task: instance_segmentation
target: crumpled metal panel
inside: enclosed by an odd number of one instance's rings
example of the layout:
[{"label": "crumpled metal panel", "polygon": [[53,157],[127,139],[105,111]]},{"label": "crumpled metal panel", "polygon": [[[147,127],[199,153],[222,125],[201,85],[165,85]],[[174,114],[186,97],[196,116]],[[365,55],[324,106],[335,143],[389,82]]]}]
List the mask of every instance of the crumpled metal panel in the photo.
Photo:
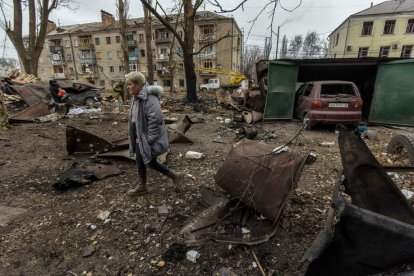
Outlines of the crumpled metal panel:
[{"label": "crumpled metal panel", "polygon": [[17,114],[11,117],[11,121],[32,121],[37,118],[43,116],[45,116],[51,114],[51,113],[47,105],[42,102],[39,102],[29,107]]},{"label": "crumpled metal panel", "polygon": [[290,152],[272,153],[273,147],[265,144],[245,139],[243,139],[233,147],[223,164],[218,171],[215,177],[215,182],[233,197],[241,199],[246,204],[258,211],[264,216],[272,220],[277,220],[296,186],[304,166],[306,159]]},{"label": "crumpled metal panel", "polygon": [[88,184],[94,181],[121,174],[121,170],[116,166],[109,162],[105,162],[99,161],[101,162],[81,164],[76,162],[60,177],[58,181],[53,184],[53,187],[58,190],[65,190],[70,188]]},{"label": "crumpled metal panel", "polygon": [[34,89],[28,86],[23,86],[13,85],[12,87],[17,93],[17,94],[21,96],[23,100],[27,105],[31,106],[35,105],[39,103],[43,103],[42,97],[42,93],[37,91]]},{"label": "crumpled metal panel", "polygon": [[360,136],[350,131],[341,130],[338,141],[341,154],[342,162],[346,181],[345,185],[346,191],[352,198],[352,203],[357,206],[410,224],[414,224],[414,209],[408,202],[405,197],[386,172],[380,165],[364,142]]},{"label": "crumpled metal panel", "polygon": [[104,139],[85,131],[70,126],[66,126],[66,138],[67,146],[66,148],[69,155],[76,152],[87,153],[102,153],[110,151],[116,147],[114,145]]},{"label": "crumpled metal panel", "polygon": [[191,127],[192,123],[191,119],[186,115],[182,117],[178,120],[178,121],[172,124],[166,124],[169,143],[193,143],[193,141],[185,135],[185,132]]},{"label": "crumpled metal panel", "polygon": [[405,264],[409,264],[414,262],[414,226],[383,215],[360,208],[352,204],[345,203],[343,200],[339,199],[335,203],[335,207],[340,210],[339,222],[335,226],[335,233],[332,241],[318,258],[309,265],[306,275],[363,275],[380,273]]},{"label": "crumpled metal panel", "polygon": [[[414,209],[408,202],[401,192],[372,154],[359,135],[350,131],[341,130],[339,137],[339,143],[345,179],[342,183],[345,187],[345,192],[351,196],[352,204],[346,202],[338,196],[341,174],[339,175],[333,194],[332,206],[328,216],[327,225],[317,237],[302,260],[311,262],[305,275],[362,275],[380,273],[399,268],[404,264],[412,264],[414,260]],[[336,224],[333,232],[334,210],[339,210]]]}]

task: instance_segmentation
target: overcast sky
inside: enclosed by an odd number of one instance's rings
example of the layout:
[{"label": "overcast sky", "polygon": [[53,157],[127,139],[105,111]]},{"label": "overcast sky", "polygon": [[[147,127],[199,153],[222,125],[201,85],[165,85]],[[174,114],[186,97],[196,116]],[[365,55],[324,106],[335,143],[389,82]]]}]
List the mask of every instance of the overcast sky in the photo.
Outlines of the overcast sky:
[{"label": "overcast sky", "polygon": [[[281,0],[279,3],[273,25],[275,32],[280,25],[280,43],[283,35],[287,36],[288,40],[299,34],[305,35],[308,31],[315,31],[324,39],[340,24],[350,15],[370,7],[372,1],[374,5],[383,1],[373,0]],[[257,45],[263,49],[265,38],[271,35],[269,27],[271,20],[269,17],[270,6],[266,11],[260,15],[249,36],[247,36],[251,27],[251,21],[256,17],[263,8],[267,0],[248,0],[244,5],[244,11],[241,9],[226,15],[233,16],[241,29],[244,30],[246,47]],[[62,9],[56,10],[51,15],[49,19],[61,25],[65,25],[100,21],[100,10],[102,9],[116,16],[115,0],[77,0],[75,5],[79,8],[74,10]],[[129,18],[143,17],[142,5],[139,0],[130,0],[130,5]],[[17,56],[10,42],[8,41],[5,49],[1,48],[0,56],[8,56],[15,57]],[[223,3],[223,8],[231,9],[237,6],[243,0],[218,0]],[[172,6],[173,0],[159,0],[158,2],[163,6],[167,8]],[[218,9],[207,3],[199,9],[214,11]],[[5,34],[3,30],[0,30],[0,46],[3,46]],[[300,4],[300,6],[292,12],[285,11],[281,6],[286,9],[292,9]],[[273,40],[273,51],[275,50],[276,38],[274,35]]]}]

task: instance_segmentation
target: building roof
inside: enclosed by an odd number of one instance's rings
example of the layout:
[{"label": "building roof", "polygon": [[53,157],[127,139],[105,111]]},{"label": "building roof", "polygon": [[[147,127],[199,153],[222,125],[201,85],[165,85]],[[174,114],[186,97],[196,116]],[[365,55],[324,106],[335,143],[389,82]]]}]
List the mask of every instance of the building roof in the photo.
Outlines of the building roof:
[{"label": "building roof", "polygon": [[386,1],[378,4],[362,11],[354,14],[351,16],[379,15],[384,14],[404,13],[405,12],[414,12],[414,0],[393,0],[389,1]]},{"label": "building roof", "polygon": [[[115,30],[119,30],[119,21],[116,19],[115,23],[107,27],[103,27],[102,22],[95,22],[62,26],[60,26],[55,29],[47,34],[48,37],[55,36],[59,36],[65,34],[78,34],[94,32],[102,31]],[[214,13],[210,11],[201,11],[196,13],[195,22],[203,22],[211,20],[234,19],[233,18],[224,16]],[[128,27],[143,26],[144,22],[144,18],[140,17],[127,20]],[[152,16],[154,26],[162,25],[160,21],[154,16]],[[170,14],[166,16],[168,17],[170,22],[175,20],[177,14]],[[182,15],[180,15],[180,20],[183,20]]]}]

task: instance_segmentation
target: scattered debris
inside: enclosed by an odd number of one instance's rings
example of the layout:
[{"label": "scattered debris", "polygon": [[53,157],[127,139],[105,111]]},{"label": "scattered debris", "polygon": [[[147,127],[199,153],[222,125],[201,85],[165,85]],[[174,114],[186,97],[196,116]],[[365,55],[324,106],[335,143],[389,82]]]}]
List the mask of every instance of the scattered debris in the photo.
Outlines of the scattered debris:
[{"label": "scattered debris", "polygon": [[157,207],[158,214],[162,215],[164,214],[168,214],[169,212],[168,206],[164,203],[163,205]]},{"label": "scattered debris", "polygon": [[199,152],[193,151],[187,151],[185,155],[186,158],[189,159],[200,159],[204,157],[204,154]]},{"label": "scattered debris", "polygon": [[163,255],[162,257],[163,259],[164,260],[168,262],[177,263],[184,260],[186,257],[186,253],[188,249],[187,245],[174,243],[168,249]]},{"label": "scattered debris", "polygon": [[326,147],[333,147],[335,146],[335,142],[322,142],[318,144],[319,146]]},{"label": "scattered debris", "polygon": [[191,250],[187,252],[186,255],[187,260],[191,261],[191,262],[195,263],[198,258],[200,257],[200,253],[195,250]]},{"label": "scattered debris", "polygon": [[96,249],[94,246],[88,246],[83,250],[82,257],[84,257],[85,258],[91,256],[95,253]]}]

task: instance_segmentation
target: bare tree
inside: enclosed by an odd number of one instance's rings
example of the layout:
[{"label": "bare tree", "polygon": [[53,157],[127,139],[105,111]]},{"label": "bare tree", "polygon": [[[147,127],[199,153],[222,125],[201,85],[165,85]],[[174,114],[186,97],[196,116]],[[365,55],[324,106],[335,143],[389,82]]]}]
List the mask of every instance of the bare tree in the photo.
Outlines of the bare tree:
[{"label": "bare tree", "polygon": [[254,47],[245,47],[244,53],[243,55],[244,57],[242,61],[241,68],[241,72],[246,76],[251,76],[256,64],[258,61],[264,58],[264,54],[262,50],[257,46],[252,46]]},{"label": "bare tree", "polygon": [[297,58],[300,51],[302,47],[303,41],[302,36],[300,35],[296,35],[292,41],[290,42],[289,51],[288,49],[289,55],[289,57],[293,58]]},{"label": "bare tree", "polygon": [[128,0],[118,0],[117,3],[117,9],[119,20],[120,33],[121,37],[122,59],[123,68],[125,72],[125,73],[129,73],[129,56],[128,52],[127,35],[127,20],[129,7],[129,3]]},{"label": "bare tree", "polygon": [[[175,41],[176,39],[174,35],[170,46],[169,59],[169,66],[168,66],[170,74],[170,96],[172,96],[172,94],[174,91],[174,80],[176,68],[176,63],[174,59],[174,55]],[[175,26],[174,25],[176,32],[178,27],[179,21],[179,19],[182,13],[182,7],[183,7],[182,3],[178,3],[177,13],[176,17]]]},{"label": "bare tree", "polygon": [[141,0],[144,10],[145,38],[146,42],[147,62],[147,69],[148,75],[147,80],[149,84],[153,84],[154,80],[154,71],[153,56],[151,44],[152,32],[152,20],[151,15],[148,9],[148,6],[152,8],[151,4],[151,0]]},{"label": "bare tree", "polygon": [[[12,4],[8,3],[5,0],[1,2],[0,8],[3,17],[0,21],[0,27],[5,30],[7,35],[13,44],[21,61],[24,71],[37,76],[38,63],[43,47],[46,35],[49,18],[50,13],[59,7],[69,7],[70,0],[12,0]],[[29,33],[27,42],[23,37],[23,11],[27,8],[28,15],[28,27]],[[6,5],[13,8],[13,24],[7,17]]]},{"label": "bare tree", "polygon": [[308,32],[304,40],[303,47],[304,57],[307,58],[311,58],[319,55],[321,48],[320,43],[320,39],[317,33],[313,31],[314,32]]},{"label": "bare tree", "polygon": [[287,58],[288,48],[288,41],[286,35],[284,35],[282,41],[281,51],[280,56],[281,59]]},{"label": "bare tree", "polygon": [[190,0],[182,0],[183,10],[183,37],[181,37],[175,29],[173,25],[154,8],[145,0],[140,0],[145,7],[154,15],[155,15],[160,22],[174,35],[182,50],[186,83],[187,87],[187,103],[197,103],[196,84],[196,77],[194,61],[194,56],[201,52],[205,48],[225,38],[230,37],[228,34],[208,44],[203,45],[197,52],[194,52],[195,38],[194,39],[195,22],[196,12],[203,2],[203,0],[195,0],[194,3]]}]

